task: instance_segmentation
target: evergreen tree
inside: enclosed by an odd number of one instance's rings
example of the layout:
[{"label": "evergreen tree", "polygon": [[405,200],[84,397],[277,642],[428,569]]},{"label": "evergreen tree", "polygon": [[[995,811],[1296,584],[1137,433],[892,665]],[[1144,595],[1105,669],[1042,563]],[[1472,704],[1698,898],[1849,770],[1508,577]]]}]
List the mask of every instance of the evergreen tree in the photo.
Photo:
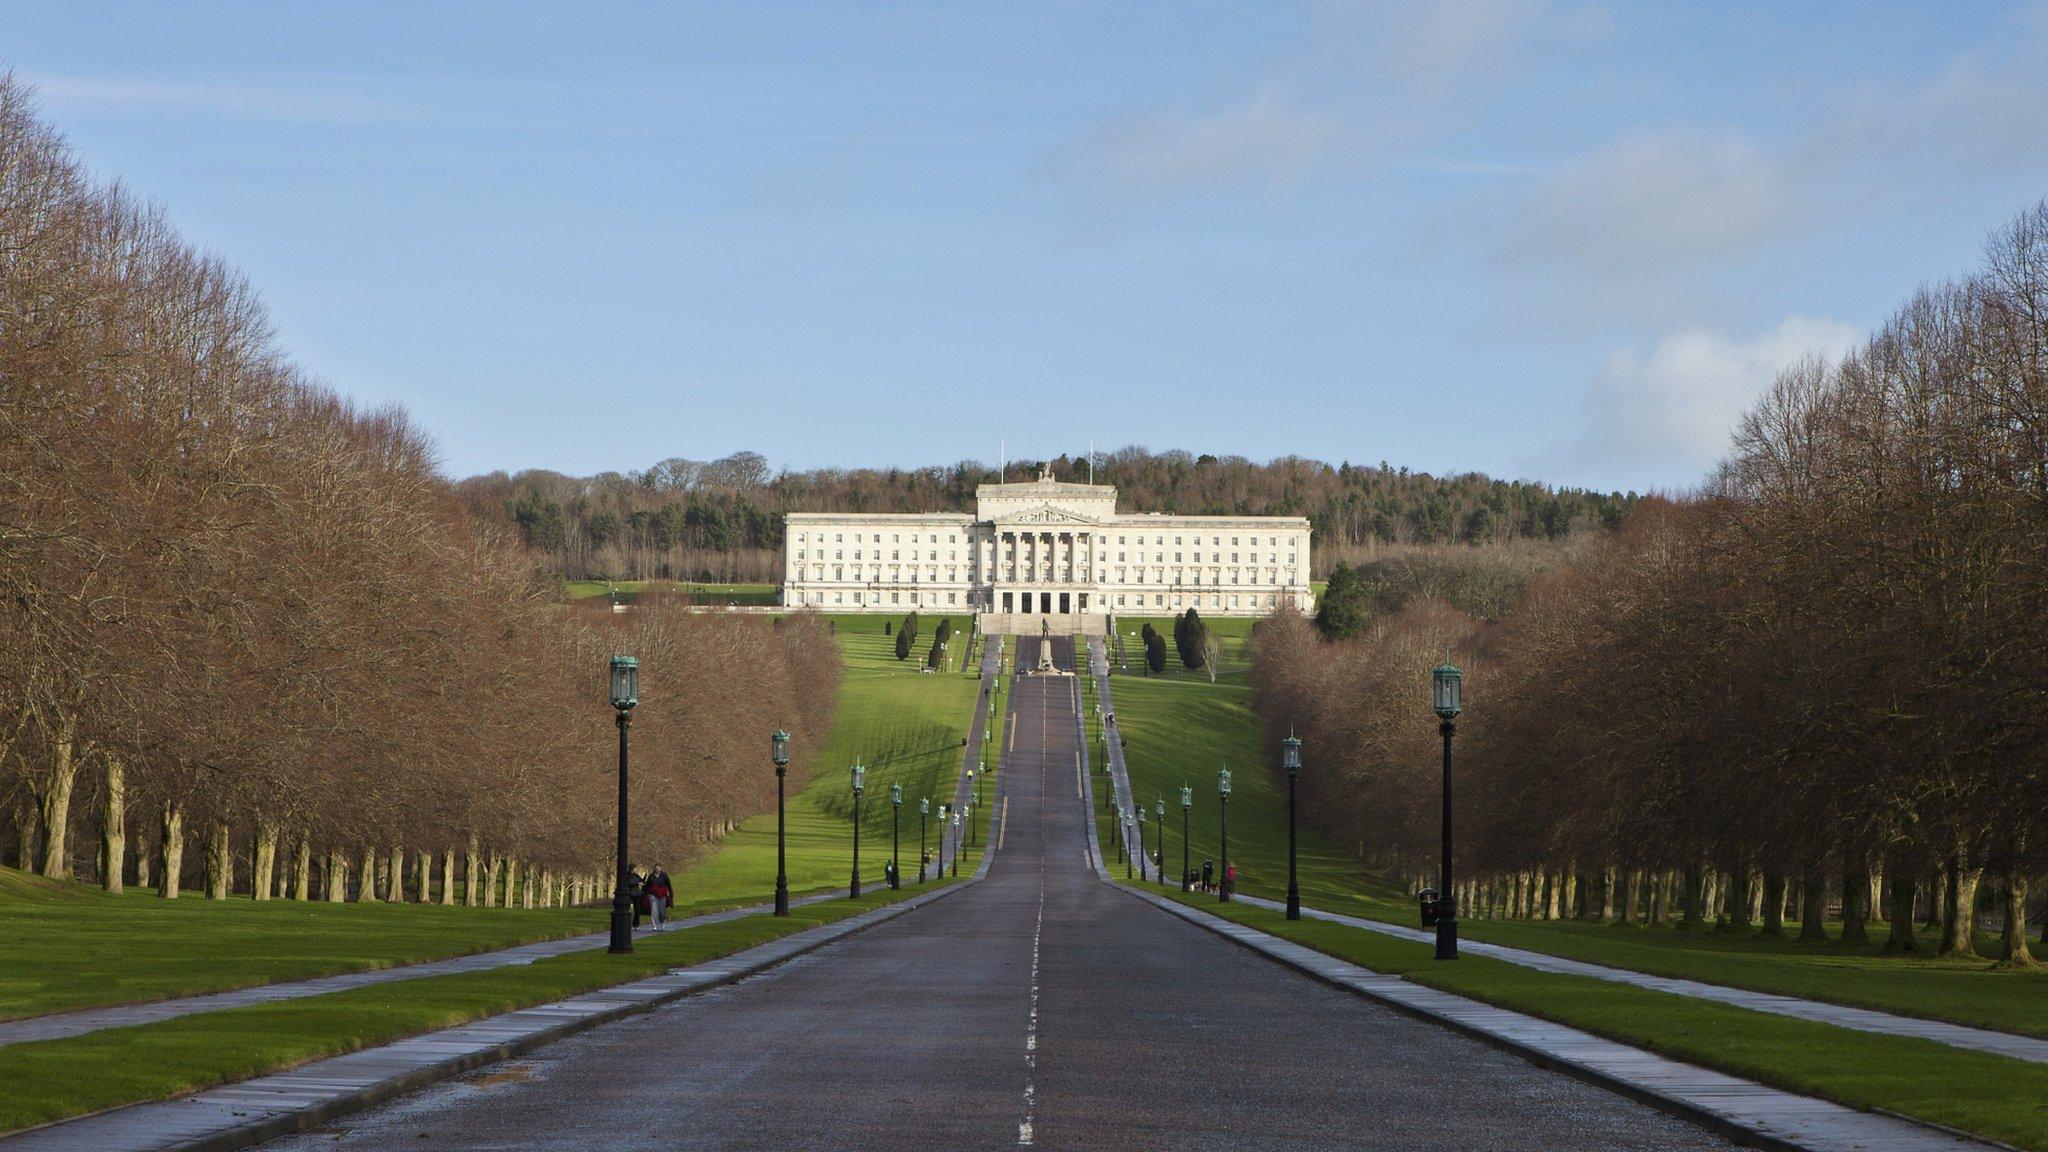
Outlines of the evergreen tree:
[{"label": "evergreen tree", "polygon": [[1150,674],[1163,674],[1166,668],[1166,644],[1165,637],[1150,625],[1146,624],[1143,637],[1145,645],[1147,666]]},{"label": "evergreen tree", "polygon": [[1332,570],[1328,584],[1319,601],[1315,623],[1325,638],[1338,639],[1359,635],[1369,619],[1373,594],[1373,586],[1348,564],[1341,562]]},{"label": "evergreen tree", "polygon": [[1206,665],[1206,625],[1192,605],[1183,616],[1176,618],[1176,645],[1182,665],[1191,670],[1199,670]]},{"label": "evergreen tree", "polygon": [[911,650],[913,639],[911,631],[906,627],[896,632],[895,647],[895,655],[898,660],[906,660]]}]

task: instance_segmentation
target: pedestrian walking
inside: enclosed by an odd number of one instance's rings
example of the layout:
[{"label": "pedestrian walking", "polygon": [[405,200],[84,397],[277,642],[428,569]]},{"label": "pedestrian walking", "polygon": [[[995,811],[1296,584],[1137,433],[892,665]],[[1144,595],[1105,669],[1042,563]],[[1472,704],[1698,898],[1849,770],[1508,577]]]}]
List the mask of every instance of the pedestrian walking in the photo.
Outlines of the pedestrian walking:
[{"label": "pedestrian walking", "polygon": [[674,895],[670,879],[664,868],[658,864],[649,876],[647,884],[647,898],[653,927],[658,931],[666,925],[668,909],[673,905]]},{"label": "pedestrian walking", "polygon": [[1224,872],[1223,887],[1224,895],[1235,896],[1235,886],[1237,874],[1234,864],[1227,864]]},{"label": "pedestrian walking", "polygon": [[631,905],[633,912],[632,928],[640,927],[644,910],[645,880],[636,869],[629,869],[625,879],[625,894]]},{"label": "pedestrian walking", "polygon": [[1212,890],[1214,871],[1214,866],[1211,860],[1205,859],[1201,866],[1201,890],[1206,893]]}]

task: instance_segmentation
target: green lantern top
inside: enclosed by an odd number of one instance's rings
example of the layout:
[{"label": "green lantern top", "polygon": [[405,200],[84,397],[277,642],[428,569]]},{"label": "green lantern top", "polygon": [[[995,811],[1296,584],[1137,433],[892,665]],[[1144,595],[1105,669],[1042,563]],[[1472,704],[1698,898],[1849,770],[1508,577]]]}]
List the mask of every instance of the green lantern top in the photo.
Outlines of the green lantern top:
[{"label": "green lantern top", "polygon": [[784,767],[790,762],[789,747],[790,734],[783,730],[776,730],[771,737],[773,762],[779,767]]},{"label": "green lantern top", "polygon": [[611,702],[615,709],[622,711],[630,710],[637,705],[637,674],[638,662],[636,658],[628,655],[615,655],[610,659]]},{"label": "green lantern top", "polygon": [[852,789],[856,796],[864,792],[864,767],[857,762],[851,769]]},{"label": "green lantern top", "polygon": [[1184,785],[1181,790],[1181,806],[1185,809],[1190,808],[1192,803],[1192,788]]},{"label": "green lantern top", "polygon": [[893,805],[900,806],[902,799],[901,785],[898,783],[892,783],[890,787],[891,801]]},{"label": "green lantern top", "polygon": [[1447,661],[1433,670],[1433,710],[1440,719],[1447,721],[1455,719],[1462,712],[1461,687],[1462,675],[1460,669]]},{"label": "green lantern top", "polygon": [[1283,753],[1283,765],[1290,776],[1296,775],[1300,768],[1300,756],[1301,740],[1290,731],[1290,735],[1282,741]]},{"label": "green lantern top", "polygon": [[1217,785],[1218,795],[1226,797],[1231,794],[1231,772],[1227,769],[1220,769],[1217,778]]}]

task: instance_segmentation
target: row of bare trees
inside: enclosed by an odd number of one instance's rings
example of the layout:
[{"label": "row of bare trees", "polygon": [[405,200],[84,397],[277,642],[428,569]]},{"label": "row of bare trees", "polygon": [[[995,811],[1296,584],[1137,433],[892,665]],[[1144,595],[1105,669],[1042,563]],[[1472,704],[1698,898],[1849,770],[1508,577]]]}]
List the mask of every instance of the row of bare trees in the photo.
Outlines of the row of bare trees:
[{"label": "row of bare trees", "polygon": [[1352,642],[1318,645],[1303,621],[1281,620],[1259,630],[1254,677],[1269,726],[1300,725],[1332,778],[1313,805],[1332,830],[1415,877],[1432,873],[1436,733],[1426,702],[1428,666],[1455,647],[1467,669],[1469,712],[1460,726],[1460,855],[1474,880],[1458,892],[1467,912],[1708,922],[1780,933],[1793,915],[1811,939],[1835,916],[1853,941],[1887,920],[1889,949],[1917,950],[1915,917],[1939,926],[1938,949],[1969,954],[1987,911],[2007,962],[2027,962],[2028,885],[2048,858],[2048,201],[1998,231],[1974,275],[1922,290],[1854,355],[1787,370],[1742,422],[1729,458],[1697,498],[1640,505],[1625,527],[1569,569],[1542,580],[1505,623],[1484,625],[1436,603],[1375,620]]},{"label": "row of bare trees", "polygon": [[766,732],[791,727],[800,759],[821,741],[834,707],[837,656],[815,624],[694,616],[653,602],[628,617],[569,608],[511,539],[473,523],[434,468],[431,447],[398,410],[362,411],[307,378],[279,353],[258,300],[236,271],[186,244],[154,209],[84,173],[61,137],[38,119],[23,85],[0,76],[0,848],[46,877],[89,876],[112,890],[139,883],[171,896],[198,879],[210,894],[551,904],[588,895],[607,869],[614,777],[604,658],[628,644],[644,657],[637,837],[650,857],[676,862],[771,796]]}]

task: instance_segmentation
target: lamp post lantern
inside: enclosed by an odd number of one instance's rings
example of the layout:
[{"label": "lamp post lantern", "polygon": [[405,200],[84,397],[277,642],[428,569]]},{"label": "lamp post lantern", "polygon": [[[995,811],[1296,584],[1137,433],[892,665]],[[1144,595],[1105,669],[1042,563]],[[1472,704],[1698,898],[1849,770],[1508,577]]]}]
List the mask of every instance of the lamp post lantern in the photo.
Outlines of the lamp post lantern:
[{"label": "lamp post lantern", "polygon": [[890,788],[892,808],[892,849],[890,875],[890,888],[900,890],[900,859],[899,850],[900,814],[902,797],[900,784],[892,783]]},{"label": "lamp post lantern", "polygon": [[1190,864],[1188,830],[1188,822],[1192,799],[1192,788],[1184,785],[1181,790],[1181,805],[1183,816],[1183,867],[1181,881],[1181,891],[1190,891]]},{"label": "lamp post lantern", "polygon": [[637,659],[627,655],[615,655],[610,662],[610,700],[615,710],[618,735],[617,855],[614,896],[611,915],[608,952],[632,953],[632,900],[627,891],[629,863],[628,824],[628,794],[629,732],[631,711],[637,704]]},{"label": "lamp post lantern", "polygon": [[927,866],[927,841],[926,834],[927,820],[930,809],[930,798],[921,798],[919,802],[920,854],[920,869],[918,879],[920,885],[925,882]]},{"label": "lamp post lantern", "polygon": [[772,755],[777,781],[777,875],[775,884],[774,916],[788,916],[790,907],[786,868],[784,801],[786,772],[789,761],[789,732],[778,730],[771,735]]},{"label": "lamp post lantern", "polygon": [[1155,880],[1164,886],[1163,859],[1163,821],[1166,811],[1165,799],[1161,797],[1155,801],[1155,839],[1154,852]]},{"label": "lamp post lantern", "polygon": [[1291,732],[1283,741],[1283,761],[1288,781],[1288,880],[1285,919],[1300,920],[1300,902],[1297,872],[1296,843],[1296,787],[1300,764],[1301,740]]},{"label": "lamp post lantern", "polygon": [[1231,772],[1227,769],[1219,769],[1217,781],[1220,818],[1220,871],[1218,890],[1219,902],[1229,902],[1232,895],[1229,877],[1231,867],[1228,849],[1228,830],[1227,813],[1228,801],[1231,791]]},{"label": "lamp post lantern", "polygon": [[1435,958],[1441,960],[1456,959],[1458,939],[1453,878],[1453,828],[1452,747],[1456,720],[1462,710],[1461,671],[1447,661],[1433,670],[1433,710],[1439,719],[1443,750],[1441,816],[1441,853]]},{"label": "lamp post lantern", "polygon": [[850,892],[851,898],[858,898],[861,891],[859,860],[860,838],[860,804],[864,788],[864,767],[857,762],[851,769],[851,783],[853,799],[853,849]]}]

